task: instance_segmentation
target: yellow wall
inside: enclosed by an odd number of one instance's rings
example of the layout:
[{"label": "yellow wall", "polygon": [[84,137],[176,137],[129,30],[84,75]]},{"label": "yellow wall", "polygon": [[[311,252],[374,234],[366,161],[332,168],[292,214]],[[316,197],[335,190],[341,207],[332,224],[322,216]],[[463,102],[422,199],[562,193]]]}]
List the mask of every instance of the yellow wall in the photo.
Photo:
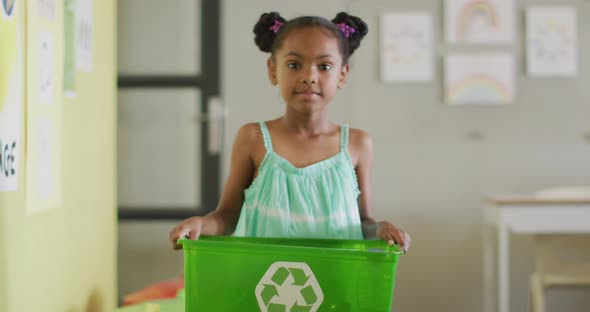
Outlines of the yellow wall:
[{"label": "yellow wall", "polygon": [[[114,0],[94,0],[94,23],[93,72],[76,72],[77,97],[73,99],[64,98],[63,107],[63,122],[62,181],[63,203],[59,208],[28,216],[25,211],[25,173],[26,168],[24,144],[25,134],[25,111],[22,117],[20,160],[19,192],[0,193],[0,312],[53,311],[75,312],[113,311],[116,305],[116,100],[116,4]],[[39,53],[35,48],[28,47],[26,53]]]}]

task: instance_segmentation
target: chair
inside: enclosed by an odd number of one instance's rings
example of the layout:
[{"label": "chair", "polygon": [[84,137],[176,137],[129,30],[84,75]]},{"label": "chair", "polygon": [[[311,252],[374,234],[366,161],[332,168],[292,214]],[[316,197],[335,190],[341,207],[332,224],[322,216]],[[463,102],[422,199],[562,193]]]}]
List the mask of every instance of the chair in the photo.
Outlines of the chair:
[{"label": "chair", "polygon": [[590,286],[590,235],[575,234],[565,235],[537,235],[534,237],[535,243],[535,270],[530,279],[530,311],[535,312],[545,312],[545,289],[552,287],[558,287],[567,286],[569,287]]}]

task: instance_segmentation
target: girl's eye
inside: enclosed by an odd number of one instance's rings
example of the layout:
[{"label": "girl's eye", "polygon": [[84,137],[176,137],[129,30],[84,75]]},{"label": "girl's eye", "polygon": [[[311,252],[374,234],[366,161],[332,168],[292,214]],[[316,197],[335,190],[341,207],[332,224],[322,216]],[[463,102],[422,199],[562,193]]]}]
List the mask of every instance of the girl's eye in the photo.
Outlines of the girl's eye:
[{"label": "girl's eye", "polygon": [[300,68],[300,64],[299,64],[295,62],[289,62],[287,65],[288,68],[291,69],[296,69]]},{"label": "girl's eye", "polygon": [[320,70],[326,71],[331,69],[332,67],[332,65],[328,64],[323,64],[319,65]]}]

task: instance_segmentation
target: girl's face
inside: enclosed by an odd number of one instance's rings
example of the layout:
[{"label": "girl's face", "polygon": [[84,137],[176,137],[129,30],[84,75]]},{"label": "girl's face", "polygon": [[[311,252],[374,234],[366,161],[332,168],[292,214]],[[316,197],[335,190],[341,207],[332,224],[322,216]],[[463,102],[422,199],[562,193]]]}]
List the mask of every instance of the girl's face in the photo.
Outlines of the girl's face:
[{"label": "girl's face", "polygon": [[328,30],[318,27],[309,27],[292,30],[283,41],[281,47],[275,51],[275,57],[268,60],[268,72],[271,83],[279,86],[281,94],[289,109],[302,113],[308,114],[324,110],[329,102],[334,98],[338,87],[342,87],[345,83],[349,68],[348,64],[342,66],[342,58],[339,51],[337,38],[331,35]]}]

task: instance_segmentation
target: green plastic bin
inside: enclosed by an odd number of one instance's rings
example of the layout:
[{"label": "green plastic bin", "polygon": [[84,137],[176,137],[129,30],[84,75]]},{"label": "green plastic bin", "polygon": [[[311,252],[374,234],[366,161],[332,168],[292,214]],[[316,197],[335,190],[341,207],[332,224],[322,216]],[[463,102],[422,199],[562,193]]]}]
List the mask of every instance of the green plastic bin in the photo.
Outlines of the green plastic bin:
[{"label": "green plastic bin", "polygon": [[337,240],[262,238],[216,236],[214,237],[202,237],[198,240],[180,240],[184,250],[185,270],[185,306],[187,312],[222,312],[227,311],[296,312],[301,311],[314,312],[319,311],[354,312],[391,311],[397,261],[402,252],[398,246],[390,246],[381,240]]}]

